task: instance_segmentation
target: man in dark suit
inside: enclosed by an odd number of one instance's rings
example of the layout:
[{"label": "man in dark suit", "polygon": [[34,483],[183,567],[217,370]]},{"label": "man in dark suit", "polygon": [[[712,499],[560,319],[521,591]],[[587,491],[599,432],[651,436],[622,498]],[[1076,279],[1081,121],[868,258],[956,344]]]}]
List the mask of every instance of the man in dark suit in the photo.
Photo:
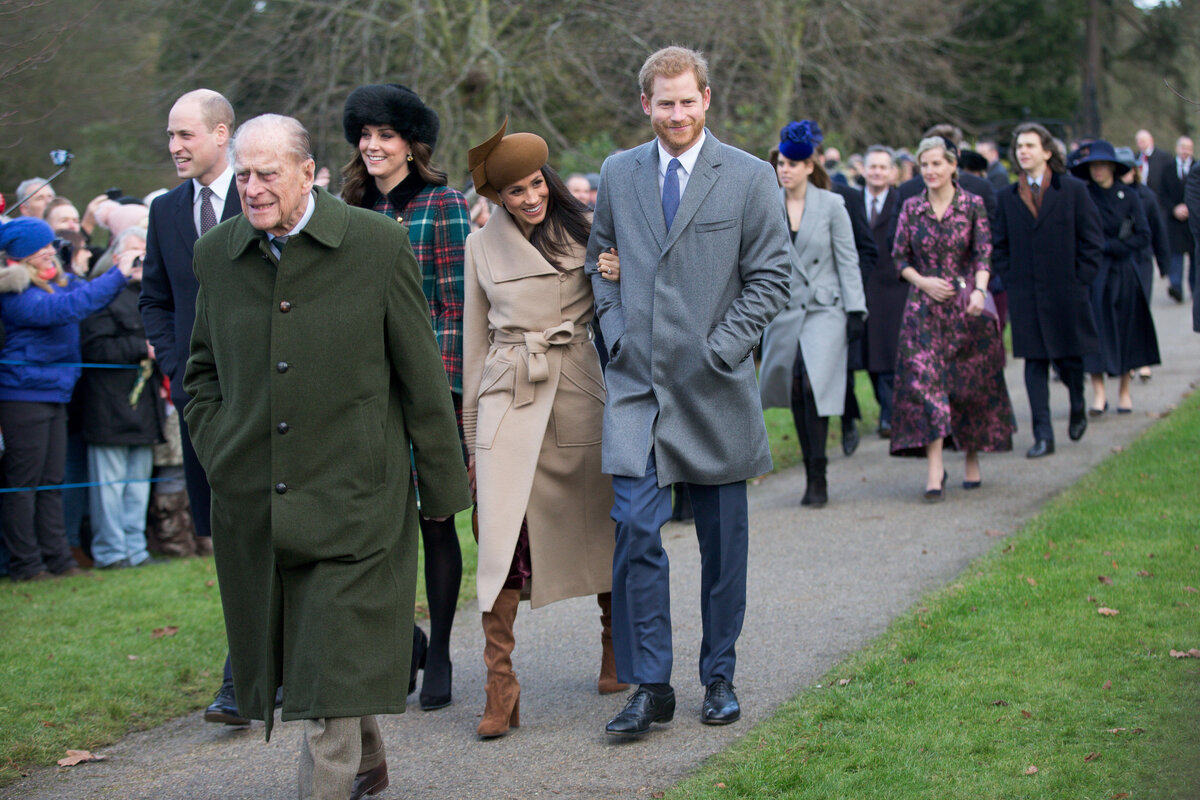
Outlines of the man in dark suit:
[{"label": "man in dark suit", "polygon": [[889,438],[891,434],[892,397],[900,327],[909,292],[909,284],[898,276],[891,257],[892,240],[888,234],[893,228],[899,210],[898,192],[893,183],[897,173],[892,150],[882,145],[873,145],[866,150],[864,171],[867,183],[865,194],[866,214],[871,233],[877,247],[878,257],[874,270],[863,278],[868,310],[864,348],[866,364],[880,408],[878,432],[881,437]]},{"label": "man in dark suit", "polygon": [[[178,411],[187,489],[197,536],[197,551],[203,555],[211,555],[210,488],[191,441],[182,412],[189,399],[181,386],[194,322],[198,284],[192,269],[193,247],[199,236],[221,221],[242,212],[225,151],[235,122],[232,106],[221,94],[201,88],[181,96],[170,110],[168,122],[168,147],[179,177],[187,180],[151,204],[140,307],[146,331],[161,370],[169,377],[172,402]],[[228,657],[223,684],[205,715],[206,721],[230,724],[249,724],[238,712]]]},{"label": "man in dark suit", "polygon": [[997,196],[997,218],[993,230],[993,267],[1003,279],[1008,291],[1014,357],[1025,358],[1025,382],[1030,404],[1035,443],[1026,454],[1028,458],[1040,458],[1056,451],[1049,407],[1048,365],[1053,361],[1070,395],[1069,438],[1078,441],[1088,428],[1083,386],[1083,356],[1098,350],[1099,341],[1090,301],[1090,286],[1099,270],[1104,242],[1099,214],[1083,182],[1065,173],[1065,164],[1048,131],[1037,123],[1023,123],[1015,129],[1012,149],[1021,172],[1016,182]]},{"label": "man in dark suit", "polygon": [[[1200,164],[1193,164],[1185,185],[1185,204],[1189,214],[1188,220],[1195,246],[1193,254],[1193,265],[1200,260]],[[1193,268],[1192,272],[1193,312],[1193,330],[1200,334],[1200,286],[1200,270]]]},{"label": "man in dark suit", "polygon": [[1156,148],[1153,135],[1147,130],[1141,129],[1134,135],[1137,147],[1139,169],[1142,181],[1158,194],[1165,174],[1171,169],[1172,159],[1169,153]]},{"label": "man in dark suit", "polygon": [[[641,102],[657,138],[605,160],[585,264],[595,292],[598,317],[610,355],[605,375],[608,389],[603,428],[602,471],[613,476],[616,543],[613,568],[613,638],[619,680],[639,684],[623,711],[605,727],[610,735],[637,736],[674,716],[669,566],[659,529],[671,517],[670,484],[688,482],[701,556],[701,683],[706,687],[700,721],[714,725],[733,723],[741,714],[734,688],[735,646],[745,614],[748,541],[747,481],[772,466],[751,353],[765,327],[788,301],[790,272],[788,232],[770,165],[718,140],[704,127],[711,96],[704,57],[682,47],[669,47],[652,54],[640,71]],[[598,256],[614,247],[621,257],[620,284],[605,280],[598,273]]]},{"label": "man in dark suit", "polygon": [[1007,170],[1001,161],[997,143],[990,140],[981,140],[977,143],[976,151],[986,159],[988,163],[986,178],[992,185],[994,190],[998,192],[1006,188],[1011,181]]},{"label": "man in dark suit", "polygon": [[[1176,158],[1162,174],[1159,187],[1153,188],[1159,200],[1159,206],[1166,222],[1170,252],[1167,274],[1169,281],[1168,293],[1178,303],[1183,303],[1185,282],[1184,277],[1185,260],[1191,258],[1194,243],[1189,227],[1189,214],[1185,201],[1185,184],[1193,165],[1194,145],[1192,138],[1182,136],[1176,142]],[[1194,277],[1195,264],[1193,260],[1191,270]]]}]

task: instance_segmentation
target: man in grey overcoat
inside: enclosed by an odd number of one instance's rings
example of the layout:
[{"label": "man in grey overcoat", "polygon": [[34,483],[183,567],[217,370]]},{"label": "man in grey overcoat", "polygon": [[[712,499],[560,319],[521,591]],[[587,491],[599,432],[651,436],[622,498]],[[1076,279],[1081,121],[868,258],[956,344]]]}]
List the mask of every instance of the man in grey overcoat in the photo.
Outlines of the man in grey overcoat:
[{"label": "man in grey overcoat", "polygon": [[[704,58],[694,51],[671,46],[652,54],[639,73],[642,109],[650,118],[657,139],[605,160],[585,266],[591,275],[602,333],[609,350],[602,455],[603,472],[613,475],[616,536],[613,570],[613,637],[619,679],[639,685],[624,710],[606,726],[610,735],[635,736],[673,718],[675,699],[671,683],[672,653],[668,564],[659,529],[671,516],[671,484],[689,484],[702,560],[700,680],[706,688],[701,720],[711,725],[737,721],[741,712],[733,689],[735,646],[744,618],[748,531],[745,481],[772,469],[751,353],[765,327],[789,299],[788,233],[778,206],[776,177],[767,163],[719,142],[704,126],[711,95]],[[620,282],[605,281],[599,273],[599,255],[615,248],[621,261]]]}]

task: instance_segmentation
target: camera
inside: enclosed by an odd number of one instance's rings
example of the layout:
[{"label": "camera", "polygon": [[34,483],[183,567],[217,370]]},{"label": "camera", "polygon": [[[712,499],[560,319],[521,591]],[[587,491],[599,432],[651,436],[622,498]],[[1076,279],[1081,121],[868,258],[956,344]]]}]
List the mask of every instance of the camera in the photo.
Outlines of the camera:
[{"label": "camera", "polygon": [[72,262],[74,250],[74,246],[72,242],[62,237],[54,239],[53,243],[58,259],[65,267],[69,269]]},{"label": "camera", "polygon": [[51,162],[56,166],[64,167],[70,164],[75,156],[68,150],[60,149],[50,151]]},{"label": "camera", "polygon": [[137,256],[134,260],[132,264],[132,268],[135,269],[139,268],[143,266],[143,260],[144,260],[142,256]]},{"label": "camera", "polygon": [[111,187],[105,191],[105,195],[110,199],[116,201],[125,195],[119,187]]}]

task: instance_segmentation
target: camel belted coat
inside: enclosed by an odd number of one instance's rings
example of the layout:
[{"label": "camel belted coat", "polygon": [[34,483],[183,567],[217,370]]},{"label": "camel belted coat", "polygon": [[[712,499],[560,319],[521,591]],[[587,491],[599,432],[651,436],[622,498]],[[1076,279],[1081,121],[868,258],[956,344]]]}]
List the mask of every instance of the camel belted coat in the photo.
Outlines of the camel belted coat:
[{"label": "camel belted coat", "polygon": [[563,598],[610,592],[614,529],[610,516],[613,500],[611,480],[601,473],[601,440],[605,395],[604,380],[588,327],[593,315],[592,288],[583,270],[584,248],[577,245],[557,270],[527,241],[507,211],[497,209],[484,228],[468,236],[465,252],[463,427],[468,450],[475,458],[479,535],[477,590],[480,611],[489,611],[508,575],[523,518],[527,519],[532,572],[531,603],[534,608]]}]

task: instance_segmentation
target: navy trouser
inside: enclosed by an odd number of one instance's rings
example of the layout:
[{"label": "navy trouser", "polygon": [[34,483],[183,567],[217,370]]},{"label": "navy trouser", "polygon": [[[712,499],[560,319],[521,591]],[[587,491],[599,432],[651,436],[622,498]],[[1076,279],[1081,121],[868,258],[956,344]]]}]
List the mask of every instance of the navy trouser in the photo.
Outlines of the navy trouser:
[{"label": "navy trouser", "polygon": [[[1025,382],[1031,409],[1032,424],[1035,440],[1045,440],[1051,442],[1055,440],[1049,404],[1049,371],[1050,359],[1025,359]],[[1070,410],[1081,413],[1085,405],[1083,382],[1084,371],[1081,358],[1069,358],[1053,360],[1064,385],[1068,389],[1070,401]]]},{"label": "navy trouser", "polygon": [[[671,486],[659,488],[653,451],[643,477],[613,476],[614,498],[612,517],[617,526],[613,568],[613,637],[618,679],[628,683],[671,683],[672,663],[669,570],[668,558],[662,546],[660,529],[671,517]],[[700,680],[705,686],[717,677],[733,682],[736,661],[735,644],[744,622],[748,544],[748,518],[745,481],[719,485],[687,484],[693,507],[701,557],[701,615],[703,632],[699,663]]]}]

